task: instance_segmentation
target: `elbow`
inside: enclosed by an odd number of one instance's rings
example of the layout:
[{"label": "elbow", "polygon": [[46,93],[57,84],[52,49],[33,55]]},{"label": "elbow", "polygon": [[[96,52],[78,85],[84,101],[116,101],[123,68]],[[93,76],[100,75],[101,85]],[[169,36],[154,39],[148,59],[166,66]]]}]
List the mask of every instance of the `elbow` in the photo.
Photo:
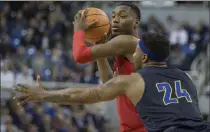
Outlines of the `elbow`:
[{"label": "elbow", "polygon": [[80,56],[74,56],[74,59],[76,63],[83,64]]},{"label": "elbow", "polygon": [[83,64],[93,61],[91,53],[91,47],[86,47],[82,49],[81,49],[76,52],[73,52],[73,56],[75,61],[76,62],[80,64]]},{"label": "elbow", "polygon": [[113,78],[113,76],[112,72],[109,72],[107,76],[100,75],[100,80],[102,84],[106,83],[108,81]]}]

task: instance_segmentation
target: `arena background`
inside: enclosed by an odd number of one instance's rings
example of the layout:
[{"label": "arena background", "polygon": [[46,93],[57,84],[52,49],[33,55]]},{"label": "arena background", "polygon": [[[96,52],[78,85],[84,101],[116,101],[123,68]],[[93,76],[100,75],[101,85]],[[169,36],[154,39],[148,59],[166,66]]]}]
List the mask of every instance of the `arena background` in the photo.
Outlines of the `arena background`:
[{"label": "arena background", "polygon": [[[119,124],[116,112],[115,101],[106,102],[92,105],[81,105],[61,106],[54,104],[44,102],[40,103],[29,103],[24,106],[17,106],[14,100],[10,99],[14,94],[12,91],[13,86],[18,83],[22,83],[33,85],[35,77],[39,72],[44,86],[49,89],[56,89],[77,86],[84,86],[100,84],[96,63],[91,63],[84,65],[80,65],[76,64],[72,57],[72,23],[74,16],[77,11],[86,7],[97,7],[102,9],[110,16],[111,12],[119,2],[110,2],[106,1],[102,2],[32,2],[4,2],[0,1],[0,42],[1,64],[1,132],[38,132],[96,132],[119,132]],[[172,46],[172,50],[168,64],[169,66],[185,70],[191,77],[197,87],[199,98],[200,108],[205,120],[210,120],[209,104],[210,96],[210,53],[209,10],[210,4],[207,2],[174,2],[172,1],[155,3],[150,1],[132,2],[140,7],[142,14],[141,24],[139,34],[149,31],[157,31],[167,35]],[[110,63],[113,64],[113,58],[110,58]]]}]

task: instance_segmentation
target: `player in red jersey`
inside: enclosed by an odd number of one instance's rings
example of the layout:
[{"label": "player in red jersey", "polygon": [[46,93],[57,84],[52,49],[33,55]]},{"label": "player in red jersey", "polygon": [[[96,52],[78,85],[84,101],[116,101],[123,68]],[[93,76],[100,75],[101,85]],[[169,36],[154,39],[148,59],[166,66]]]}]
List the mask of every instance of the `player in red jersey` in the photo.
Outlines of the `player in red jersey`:
[{"label": "player in red jersey", "polygon": [[[85,46],[84,34],[84,30],[92,25],[86,25],[80,18],[76,18],[74,28],[73,53],[74,59],[79,63],[85,63],[90,62],[96,60],[98,67],[101,81],[104,83],[113,77],[113,73],[113,72],[123,75],[127,75],[132,73],[135,69],[133,62],[133,54],[135,51],[138,39],[136,38],[138,33],[140,20],[141,16],[140,10],[136,5],[124,3],[126,4],[121,4],[116,7],[112,13],[111,28],[112,39],[110,41],[90,47]],[[136,112],[135,108],[131,101],[124,95],[117,98],[117,109],[120,120],[120,130],[123,132],[131,131],[134,132],[144,132],[146,131],[142,122],[138,116]],[[114,65],[113,71],[112,71],[108,62],[107,57],[116,57]],[[81,17],[81,14],[77,14],[77,17]]]},{"label": "player in red jersey", "polygon": [[[116,57],[113,71],[119,74],[127,75],[132,73],[135,69],[133,62],[133,54],[135,51],[138,41],[137,34],[141,16],[139,8],[133,4],[129,4],[125,3],[126,4],[121,4],[115,8],[112,14],[112,19],[111,23],[112,27],[111,33],[112,35],[112,39],[105,43],[99,44],[89,47],[85,46],[84,31],[85,30],[92,26],[95,22],[89,25],[85,23],[85,15],[88,11],[85,11],[83,16],[79,12],[75,17],[74,27],[73,48],[73,55],[76,62],[80,63],[84,63],[91,62],[95,60],[97,61],[98,67],[100,73],[101,81],[104,83],[113,77],[112,71],[106,58],[109,57]],[[120,120],[120,128],[121,132],[146,132],[143,123],[140,119],[138,113],[137,113],[134,105],[126,95],[122,95],[117,98],[117,103],[118,113]],[[84,93],[84,89],[78,89],[72,92],[79,92],[82,90]],[[93,100],[88,103],[91,103],[98,100],[93,97]],[[57,100],[58,103],[69,103],[63,100],[60,102]],[[80,102],[79,95],[77,102]]]}]

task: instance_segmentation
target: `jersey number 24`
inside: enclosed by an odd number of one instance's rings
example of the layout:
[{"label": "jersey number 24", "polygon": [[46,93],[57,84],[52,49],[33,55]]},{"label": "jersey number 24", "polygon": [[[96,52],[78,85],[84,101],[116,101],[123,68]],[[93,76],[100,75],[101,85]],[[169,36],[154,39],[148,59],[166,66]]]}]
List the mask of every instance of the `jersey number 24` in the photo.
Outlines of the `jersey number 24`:
[{"label": "jersey number 24", "polygon": [[177,99],[184,98],[185,98],[187,102],[192,102],[192,100],[190,94],[186,91],[188,90],[182,89],[181,85],[181,81],[176,81],[174,82],[175,86],[175,92],[176,98],[172,98],[171,96],[172,92],[172,88],[170,84],[165,82],[161,83],[157,83],[156,86],[158,90],[158,92],[164,92],[163,101],[164,104],[167,105],[174,103],[179,103],[179,100]]}]

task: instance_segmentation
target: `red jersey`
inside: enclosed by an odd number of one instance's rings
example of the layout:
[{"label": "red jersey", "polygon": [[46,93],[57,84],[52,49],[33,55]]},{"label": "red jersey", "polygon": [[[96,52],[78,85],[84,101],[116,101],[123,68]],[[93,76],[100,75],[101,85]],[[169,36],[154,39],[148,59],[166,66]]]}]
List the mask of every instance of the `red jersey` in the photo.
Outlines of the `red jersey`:
[{"label": "red jersey", "polygon": [[[117,110],[120,121],[120,131],[123,132],[147,132],[147,131],[144,127],[144,125],[139,116],[137,112],[136,111],[135,107],[128,97],[124,95],[121,96],[120,96],[116,99],[117,101]],[[124,75],[128,75],[135,71],[135,68],[133,63],[132,63],[126,58],[122,56],[117,56],[114,63],[114,67],[113,71],[118,73],[119,74]]]}]

